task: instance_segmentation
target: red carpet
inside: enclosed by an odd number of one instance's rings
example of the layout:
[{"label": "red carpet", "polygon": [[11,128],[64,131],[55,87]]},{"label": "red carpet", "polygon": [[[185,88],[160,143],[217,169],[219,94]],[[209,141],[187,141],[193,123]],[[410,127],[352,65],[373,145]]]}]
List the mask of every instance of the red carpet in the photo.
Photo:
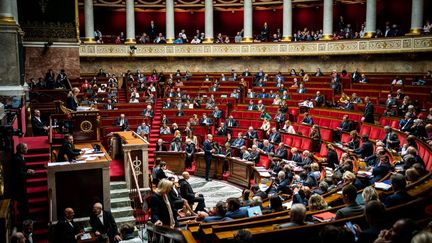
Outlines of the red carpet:
[{"label": "red carpet", "polygon": [[124,181],[125,179],[124,167],[123,160],[115,159],[114,158],[111,162],[110,167],[110,180],[113,181]]}]

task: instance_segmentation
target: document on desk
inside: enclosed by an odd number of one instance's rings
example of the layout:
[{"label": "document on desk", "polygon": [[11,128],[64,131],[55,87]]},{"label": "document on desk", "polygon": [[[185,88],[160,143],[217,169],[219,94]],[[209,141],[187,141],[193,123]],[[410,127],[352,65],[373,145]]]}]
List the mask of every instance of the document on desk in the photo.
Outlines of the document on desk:
[{"label": "document on desk", "polygon": [[88,157],[84,159],[87,161],[92,161],[98,159],[95,157]]},{"label": "document on desk", "polygon": [[91,154],[85,154],[81,156],[81,158],[86,159],[90,157],[103,157],[106,155],[103,153],[93,153]]},{"label": "document on desk", "polygon": [[84,233],[81,237],[80,239],[83,240],[87,240],[92,238],[90,233]]}]

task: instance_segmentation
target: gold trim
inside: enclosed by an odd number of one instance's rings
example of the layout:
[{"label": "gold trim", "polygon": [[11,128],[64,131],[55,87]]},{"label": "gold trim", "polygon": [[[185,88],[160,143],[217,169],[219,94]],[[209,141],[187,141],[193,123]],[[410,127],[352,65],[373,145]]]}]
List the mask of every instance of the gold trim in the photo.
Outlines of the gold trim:
[{"label": "gold trim", "polygon": [[286,36],[288,37],[284,36],[286,37],[282,37],[282,42],[290,42],[291,40],[291,36]]},{"label": "gold trim", "polygon": [[421,35],[422,31],[422,29],[420,28],[413,28],[415,29],[411,29],[410,32],[405,35],[409,36],[414,36]]},{"label": "gold trim", "polygon": [[125,44],[136,44],[136,39],[134,38],[127,38],[125,42]]},{"label": "gold trim", "polygon": [[78,43],[80,43],[80,39],[79,24],[79,13],[78,0],[75,0],[75,20],[77,40]]},{"label": "gold trim", "polygon": [[16,22],[13,16],[4,16],[0,17],[0,24],[11,25],[17,24],[16,23]]},{"label": "gold trim", "polygon": [[174,41],[174,39],[172,38],[167,38],[166,41],[167,44],[172,44]]},{"label": "gold trim", "polygon": [[84,43],[88,44],[92,44],[96,43],[95,38],[91,37],[84,37],[83,40]]},{"label": "gold trim", "polygon": [[332,40],[332,35],[323,35],[323,37],[319,40]]},{"label": "gold trim", "polygon": [[210,44],[214,42],[214,39],[212,38],[205,38],[205,40],[201,43]]},{"label": "gold trim", "polygon": [[253,38],[249,37],[246,37],[242,39],[241,43],[252,43],[253,42]]},{"label": "gold trim", "polygon": [[367,39],[372,38],[375,36],[375,32],[366,32],[363,38]]}]

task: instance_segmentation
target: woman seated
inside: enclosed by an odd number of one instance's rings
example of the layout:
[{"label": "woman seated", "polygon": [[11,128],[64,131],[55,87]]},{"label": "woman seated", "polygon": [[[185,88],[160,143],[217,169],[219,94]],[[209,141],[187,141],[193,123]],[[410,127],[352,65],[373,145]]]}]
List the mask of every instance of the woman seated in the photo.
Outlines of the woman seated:
[{"label": "woman seated", "polygon": [[278,94],[277,93],[274,99],[272,104],[275,105],[280,105],[282,100]]},{"label": "woman seated", "polygon": [[340,100],[339,98],[339,103],[345,103],[347,100],[349,102],[350,101],[350,97],[344,93],[342,93],[341,96]]},{"label": "woman seated", "polygon": [[311,211],[318,211],[328,209],[329,207],[327,203],[321,195],[317,194],[313,194],[309,199],[308,204],[310,212]]},{"label": "woman seated", "polygon": [[344,143],[342,144],[346,146],[350,149],[354,150],[360,147],[360,140],[358,134],[359,133],[355,130],[354,130],[350,132],[350,140],[348,143]]},{"label": "woman seated", "polygon": [[267,134],[269,134],[271,125],[268,119],[266,118],[264,118],[262,125],[260,128],[262,130]]}]

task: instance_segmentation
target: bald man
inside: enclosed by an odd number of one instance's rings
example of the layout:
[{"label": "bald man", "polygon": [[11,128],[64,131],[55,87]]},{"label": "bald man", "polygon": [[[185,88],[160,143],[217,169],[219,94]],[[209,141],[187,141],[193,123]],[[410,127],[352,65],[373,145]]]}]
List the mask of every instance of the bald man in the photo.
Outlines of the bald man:
[{"label": "bald man", "polygon": [[103,240],[109,238],[110,242],[116,242],[121,240],[121,238],[114,218],[110,212],[103,210],[102,203],[95,203],[93,206],[92,213],[90,217],[90,224],[96,236]]},{"label": "bald man", "polygon": [[82,230],[73,220],[74,218],[74,210],[71,208],[66,208],[64,211],[64,218],[59,220],[56,225],[56,242],[69,243],[76,243],[79,238],[83,235]]},{"label": "bald man", "polygon": [[188,181],[190,177],[189,173],[186,171],[182,173],[182,178],[178,182],[180,186],[180,192],[182,197],[187,200],[190,206],[193,207],[194,203],[197,202],[199,203],[194,211],[196,212],[205,210],[205,204],[203,195],[201,194],[196,195]]}]

